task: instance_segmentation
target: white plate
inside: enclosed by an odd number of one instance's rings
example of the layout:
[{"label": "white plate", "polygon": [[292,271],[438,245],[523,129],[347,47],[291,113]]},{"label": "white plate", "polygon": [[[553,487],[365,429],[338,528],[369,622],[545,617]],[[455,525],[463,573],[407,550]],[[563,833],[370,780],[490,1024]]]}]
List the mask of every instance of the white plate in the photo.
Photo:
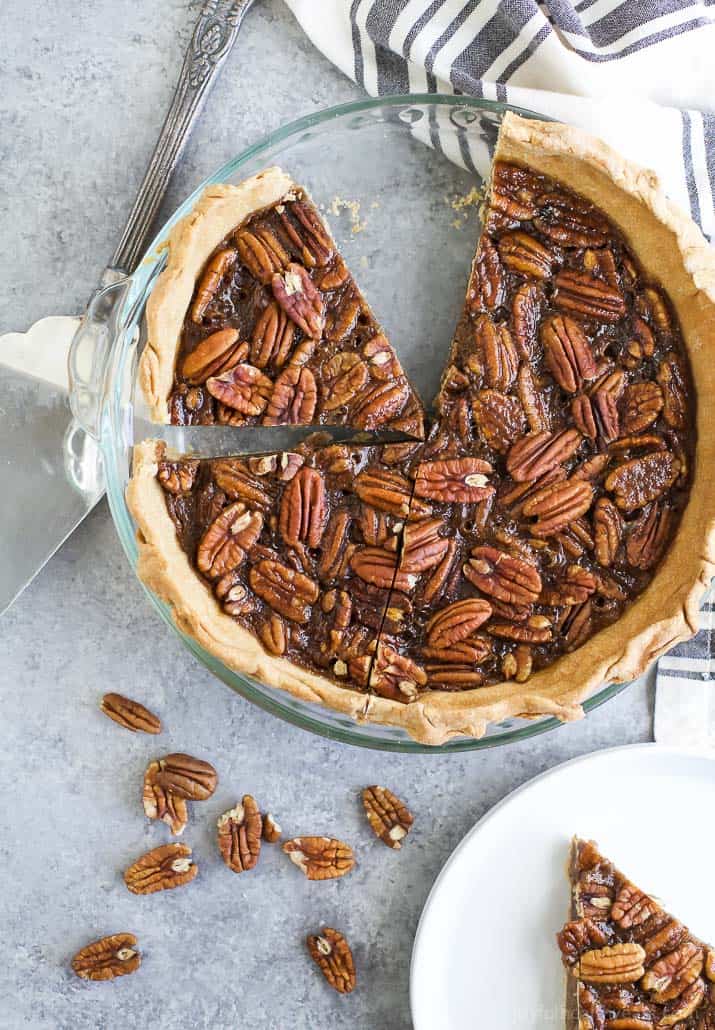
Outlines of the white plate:
[{"label": "white plate", "polygon": [[648,744],[606,750],[561,765],[516,790],[478,822],[452,854],[431,891],[418,928],[412,958],[410,993],[414,1030],[544,1030],[564,1027],[564,979],[554,936],[568,916],[569,896],[565,870],[571,835],[594,839],[621,869],[705,939],[715,940],[715,893],[711,889],[714,831],[715,758]]}]

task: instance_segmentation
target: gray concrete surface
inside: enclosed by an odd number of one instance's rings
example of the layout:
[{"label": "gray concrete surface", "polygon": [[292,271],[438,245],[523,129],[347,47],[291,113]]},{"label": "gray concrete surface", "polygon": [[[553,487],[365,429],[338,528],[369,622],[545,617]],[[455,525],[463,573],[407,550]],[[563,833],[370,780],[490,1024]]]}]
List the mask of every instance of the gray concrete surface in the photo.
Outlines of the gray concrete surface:
[{"label": "gray concrete surface", "polygon": [[[233,694],[195,663],[150,608],[120,549],[106,506],[101,503],[0,623],[0,691],[2,702],[0,837],[0,919],[4,952],[0,966],[0,1029],[54,1030],[234,1028],[313,1030],[324,1027],[399,1030],[410,1026],[408,987],[410,953],[421,907],[441,866],[470,825],[513,788],[559,762],[606,746],[650,739],[653,685],[640,682],[580,723],[511,748],[454,756],[392,756],[330,743],[277,721]],[[197,4],[178,0],[91,0],[63,5],[50,0],[8,0],[0,6],[0,283],[0,332],[24,327],[41,316],[79,309],[113,247],[167,106]],[[288,119],[359,95],[311,46],[279,0],[265,0],[252,12],[191,142],[166,204],[167,212],[210,171],[247,144]],[[186,835],[200,867],[199,879],[183,890],[140,899],[127,894],[120,871],[142,851],[168,839],[162,827],[145,823],[137,798],[146,761],[169,750],[186,750],[213,760],[222,779],[215,797],[194,809]],[[214,818],[247,790],[273,810],[289,833],[332,833],[353,842],[360,862],[355,872],[339,882],[308,884],[276,849],[266,847],[257,871],[237,878],[222,865],[213,841]],[[67,969],[74,950],[101,934],[129,930],[138,934],[145,961],[137,975],[109,984],[82,984]],[[308,961],[303,946],[304,934],[323,923],[341,926],[353,944],[361,983],[352,997],[335,997]],[[416,816],[415,830],[401,853],[391,853],[371,837],[359,807],[359,789],[372,782],[386,783],[408,800]],[[110,687],[135,696],[162,715],[167,729],[158,740],[121,731],[98,712],[98,699]],[[486,890],[502,889],[498,869]]]}]

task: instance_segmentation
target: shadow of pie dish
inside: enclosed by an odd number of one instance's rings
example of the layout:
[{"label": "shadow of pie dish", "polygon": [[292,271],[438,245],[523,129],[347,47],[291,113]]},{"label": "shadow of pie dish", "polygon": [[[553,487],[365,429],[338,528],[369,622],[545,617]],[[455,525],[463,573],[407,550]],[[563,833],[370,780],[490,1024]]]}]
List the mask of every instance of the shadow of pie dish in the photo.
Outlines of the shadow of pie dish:
[{"label": "shadow of pie dish", "polygon": [[138,576],[170,607],[177,626],[230,669],[356,720],[399,728],[425,746],[484,734],[490,724],[516,716],[578,719],[584,700],[602,685],[628,681],[696,629],[698,604],[712,574],[713,436],[705,403],[715,378],[711,348],[715,292],[715,259],[695,224],[665,198],[655,177],[577,129],[506,114],[500,126],[480,239],[433,414],[429,417],[308,194],[280,170],[271,168],[236,186],[212,185],[170,235],[167,264],[149,300],[140,381],[155,421],[182,425],[338,425],[403,431],[411,442],[366,446],[304,444],[291,453],[203,461],[169,457],[152,439],[137,446],[126,499],[138,527]]}]

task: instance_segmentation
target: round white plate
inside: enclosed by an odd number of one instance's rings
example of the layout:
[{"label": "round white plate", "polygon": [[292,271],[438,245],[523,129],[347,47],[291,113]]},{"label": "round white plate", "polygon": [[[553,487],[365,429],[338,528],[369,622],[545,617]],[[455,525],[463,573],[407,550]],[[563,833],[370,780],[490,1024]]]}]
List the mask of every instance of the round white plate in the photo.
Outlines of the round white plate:
[{"label": "round white plate", "polygon": [[645,890],[655,895],[697,935],[715,942],[715,893],[711,889],[714,830],[715,759],[647,743],[603,751],[560,765],[519,788],[488,813],[463,839],[441,872],[427,900],[417,932],[412,959],[410,992],[414,1030],[543,1030],[564,1028],[564,976],[554,936],[568,916],[569,892],[565,871],[571,835],[595,839],[609,858]]}]

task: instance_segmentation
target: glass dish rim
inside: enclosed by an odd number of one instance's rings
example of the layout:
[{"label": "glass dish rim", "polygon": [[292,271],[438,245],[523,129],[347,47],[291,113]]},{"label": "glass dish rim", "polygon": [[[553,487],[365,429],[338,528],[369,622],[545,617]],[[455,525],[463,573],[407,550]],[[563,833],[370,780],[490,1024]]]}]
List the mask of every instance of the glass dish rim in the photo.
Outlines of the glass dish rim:
[{"label": "glass dish rim", "polygon": [[[101,445],[106,477],[108,501],[116,532],[135,575],[138,556],[134,525],[127,508],[116,459],[114,426],[118,424],[122,400],[122,382],[116,368],[129,344],[126,331],[135,315],[138,304],[146,295],[163,264],[162,255],[168,235],[176,224],[192,208],[206,186],[225,181],[250,160],[285,140],[312,127],[343,117],[377,109],[414,106],[458,108],[463,107],[500,114],[513,111],[527,117],[553,120],[534,111],[501,102],[467,96],[415,93],[363,99],[332,106],[288,122],[243,150],[202,181],[159,229],[130,279],[122,311],[120,328],[112,347],[102,400]],[[212,674],[245,699],[292,725],[329,739],[369,749],[396,753],[440,755],[485,749],[522,741],[563,726],[555,717],[544,717],[526,725],[504,730],[478,739],[459,737],[433,747],[410,739],[382,739],[365,736],[359,723],[343,726],[324,723],[310,712],[301,710],[265,694],[244,677],[225,666],[179,629],[171,616],[171,609],[142,583],[142,587],[156,610],[188,649]],[[625,689],[630,684],[623,682],[603,686],[583,703],[584,713],[592,711]]]}]

